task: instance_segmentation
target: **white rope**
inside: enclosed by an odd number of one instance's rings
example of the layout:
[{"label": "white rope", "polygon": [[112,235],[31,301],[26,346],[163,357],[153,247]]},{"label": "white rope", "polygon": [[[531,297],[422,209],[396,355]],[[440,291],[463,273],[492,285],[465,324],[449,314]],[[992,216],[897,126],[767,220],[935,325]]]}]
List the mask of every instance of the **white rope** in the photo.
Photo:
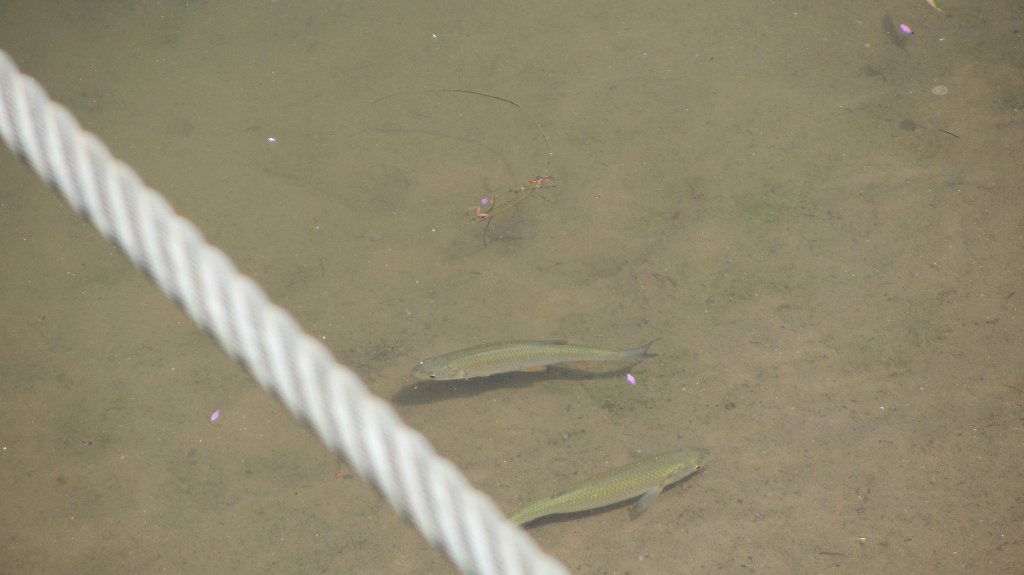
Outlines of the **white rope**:
[{"label": "white rope", "polygon": [[423,436],[405,425],[387,403],[372,395],[352,371],[338,364],[322,342],[304,333],[289,313],[272,304],[256,283],[239,273],[224,253],[208,244],[194,225],[176,214],[160,194],[145,186],[130,167],[115,159],[96,137],[85,132],[66,109],[50,100],[37,81],[21,74],[9,56],[0,49],[0,137],[110,241],[120,247],[137,268],[142,269],[235,359],[243,363],[264,387],[277,395],[296,417],[310,425],[329,449],[345,457],[361,476],[373,483],[398,511],[408,516],[427,540],[443,549],[464,574],[568,574],[567,570],[555,560],[541,552],[529,535],[508,523],[493,502],[472,487],[455,466],[437,454]]}]

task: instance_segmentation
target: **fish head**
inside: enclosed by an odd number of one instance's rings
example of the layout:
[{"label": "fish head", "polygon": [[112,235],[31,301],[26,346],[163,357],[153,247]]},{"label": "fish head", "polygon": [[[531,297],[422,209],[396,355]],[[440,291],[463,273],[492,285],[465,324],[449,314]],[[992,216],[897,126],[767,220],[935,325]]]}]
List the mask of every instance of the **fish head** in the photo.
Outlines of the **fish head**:
[{"label": "fish head", "polygon": [[429,381],[427,380],[441,381],[459,379],[465,379],[467,376],[465,370],[453,367],[444,363],[425,360],[420,362],[413,368],[412,373],[413,377],[420,381]]},{"label": "fish head", "polygon": [[700,470],[703,466],[710,453],[709,450],[702,448],[684,448],[672,454],[672,458],[676,463],[668,479],[665,483],[666,485],[682,479]]}]

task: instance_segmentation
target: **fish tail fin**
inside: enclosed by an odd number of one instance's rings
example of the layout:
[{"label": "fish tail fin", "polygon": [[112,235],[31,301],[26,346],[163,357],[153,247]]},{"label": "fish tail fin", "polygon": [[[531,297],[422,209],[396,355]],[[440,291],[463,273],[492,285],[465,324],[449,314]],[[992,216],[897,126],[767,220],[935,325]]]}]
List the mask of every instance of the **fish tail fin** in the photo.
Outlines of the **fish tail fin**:
[{"label": "fish tail fin", "polygon": [[640,361],[647,358],[656,357],[658,354],[650,353],[649,348],[661,338],[657,338],[639,347],[622,351],[621,355],[623,359],[635,361]]}]

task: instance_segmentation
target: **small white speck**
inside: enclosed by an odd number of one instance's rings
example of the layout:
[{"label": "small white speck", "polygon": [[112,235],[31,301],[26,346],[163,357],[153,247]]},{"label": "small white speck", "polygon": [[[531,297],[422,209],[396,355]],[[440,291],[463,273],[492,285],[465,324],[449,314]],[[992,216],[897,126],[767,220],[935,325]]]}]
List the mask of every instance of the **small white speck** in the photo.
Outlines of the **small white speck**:
[{"label": "small white speck", "polygon": [[431,34],[433,40],[437,40],[438,39],[438,35],[436,34]]},{"label": "small white speck", "polygon": [[275,144],[277,142],[276,138],[272,137],[268,137],[270,138],[267,138],[267,142],[271,144]]},{"label": "small white speck", "polygon": [[943,96],[948,94],[948,88],[943,85],[936,85],[931,89],[931,93],[937,96]]}]

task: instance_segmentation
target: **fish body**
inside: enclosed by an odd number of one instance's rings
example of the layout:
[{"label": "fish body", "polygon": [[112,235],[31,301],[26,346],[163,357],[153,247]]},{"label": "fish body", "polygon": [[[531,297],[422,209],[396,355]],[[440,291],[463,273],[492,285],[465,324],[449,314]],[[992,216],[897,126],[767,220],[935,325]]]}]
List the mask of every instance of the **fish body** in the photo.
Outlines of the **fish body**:
[{"label": "fish body", "polygon": [[644,512],[653,502],[665,487],[681,480],[700,470],[709,453],[705,448],[683,448],[650,457],[603,473],[565,489],[552,496],[535,501],[517,510],[509,516],[509,521],[521,525],[549,515],[578,512],[607,506],[641,496],[631,511],[631,516],[635,517]]},{"label": "fish body", "polygon": [[653,341],[643,346],[622,351],[597,348],[567,343],[564,339],[539,341],[512,341],[480,345],[421,361],[412,369],[412,375],[420,380],[445,380],[466,379],[516,371],[541,371],[552,365],[577,362],[638,361],[655,355],[647,352]]}]

